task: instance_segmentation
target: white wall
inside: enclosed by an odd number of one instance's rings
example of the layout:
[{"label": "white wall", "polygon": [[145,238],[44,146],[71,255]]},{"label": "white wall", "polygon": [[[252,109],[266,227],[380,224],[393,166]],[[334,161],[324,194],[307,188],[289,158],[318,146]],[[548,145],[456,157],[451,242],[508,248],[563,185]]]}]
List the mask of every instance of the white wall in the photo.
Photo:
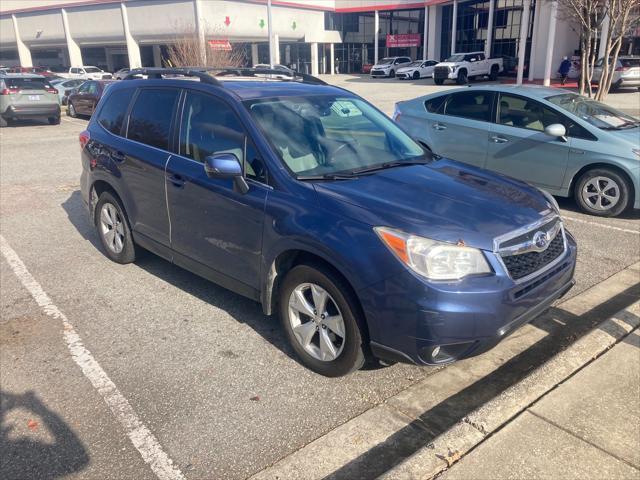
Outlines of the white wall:
[{"label": "white wall", "polygon": [[66,40],[60,10],[45,12],[36,12],[15,14],[19,25],[20,36],[23,42],[28,46],[37,46],[66,45]]},{"label": "white wall", "polygon": [[[551,73],[552,78],[556,77],[558,69],[563,57],[572,55],[574,51],[579,48],[579,37],[577,33],[573,31],[567,22],[557,17]],[[535,60],[532,64],[534,79],[542,79],[544,75],[546,57],[547,41],[549,37],[549,19],[551,7],[549,2],[540,2],[541,9],[539,18],[540,22],[538,31]]]},{"label": "white wall", "polygon": [[108,4],[86,7],[66,8],[70,31],[73,37],[78,44],[90,44],[114,42],[123,43],[124,39],[124,34],[121,10],[119,4]]},{"label": "white wall", "polygon": [[16,44],[15,33],[13,23],[11,16],[0,17],[0,49],[16,49]]}]

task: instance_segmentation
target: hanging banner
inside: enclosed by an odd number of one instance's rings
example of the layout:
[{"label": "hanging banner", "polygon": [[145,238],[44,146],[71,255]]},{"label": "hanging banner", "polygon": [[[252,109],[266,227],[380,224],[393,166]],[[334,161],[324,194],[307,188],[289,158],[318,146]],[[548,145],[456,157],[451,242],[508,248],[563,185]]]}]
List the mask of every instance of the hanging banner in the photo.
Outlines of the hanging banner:
[{"label": "hanging banner", "polygon": [[417,47],[421,46],[421,34],[400,34],[392,35],[388,34],[386,37],[386,48],[400,48]]},{"label": "hanging banner", "polygon": [[230,51],[233,49],[232,48],[229,41],[227,40],[209,40],[208,43],[210,47],[212,50],[225,51]]}]

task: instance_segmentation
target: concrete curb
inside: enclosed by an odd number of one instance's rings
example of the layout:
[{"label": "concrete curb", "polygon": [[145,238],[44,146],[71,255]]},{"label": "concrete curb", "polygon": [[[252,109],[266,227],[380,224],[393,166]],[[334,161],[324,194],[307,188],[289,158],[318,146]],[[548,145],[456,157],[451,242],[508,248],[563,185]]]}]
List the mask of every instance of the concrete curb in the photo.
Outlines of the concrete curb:
[{"label": "concrete curb", "polygon": [[590,332],[566,349],[556,355],[526,377],[471,413],[436,439],[378,478],[386,480],[422,480],[431,478],[442,472],[500,428],[546,394],[608,350],[640,325],[640,302],[636,302],[601,323]]}]

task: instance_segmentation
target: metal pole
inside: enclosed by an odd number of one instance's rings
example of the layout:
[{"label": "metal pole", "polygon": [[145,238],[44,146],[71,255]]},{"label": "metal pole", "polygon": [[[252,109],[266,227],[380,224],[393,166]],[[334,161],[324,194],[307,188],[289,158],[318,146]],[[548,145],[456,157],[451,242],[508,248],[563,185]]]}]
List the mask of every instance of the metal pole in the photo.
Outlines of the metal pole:
[{"label": "metal pole", "polygon": [[518,47],[517,85],[521,85],[523,81],[523,77],[526,49],[526,41],[528,36],[530,12],[530,0],[523,0],[523,6],[522,21],[520,27],[520,35]]},{"label": "metal pole", "polygon": [[374,64],[378,64],[379,50],[379,15],[378,10],[375,10],[374,13]]},{"label": "metal pole", "polygon": [[428,26],[429,19],[428,14],[428,9],[429,7],[425,5],[424,12],[424,18],[423,39],[423,61],[428,59],[427,58],[427,46]]},{"label": "metal pole", "polygon": [[489,0],[488,24],[487,29],[487,37],[485,47],[485,55],[488,59],[491,55],[491,49],[493,38],[493,28],[494,18],[495,0]]},{"label": "metal pole", "polygon": [[456,41],[457,31],[456,33],[457,27],[457,17],[458,1],[454,0],[453,5],[452,23],[451,38],[451,49],[450,54],[453,55],[456,51]]},{"label": "metal pole", "polygon": [[267,0],[268,20],[268,26],[269,48],[269,59],[270,67],[273,68],[274,66],[274,55],[273,35],[272,28],[272,5],[271,0]]}]

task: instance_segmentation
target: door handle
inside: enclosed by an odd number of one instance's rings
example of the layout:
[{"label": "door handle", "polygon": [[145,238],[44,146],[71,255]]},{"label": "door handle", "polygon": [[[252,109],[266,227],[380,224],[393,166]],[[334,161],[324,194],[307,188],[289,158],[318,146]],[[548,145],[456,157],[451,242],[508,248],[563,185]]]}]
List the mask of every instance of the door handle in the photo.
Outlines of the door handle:
[{"label": "door handle", "polygon": [[435,123],[434,125],[433,123],[433,129],[438,130],[443,130],[447,129],[447,126],[439,123]]},{"label": "door handle", "polygon": [[126,158],[125,154],[119,151],[114,151],[116,152],[111,152],[111,157],[114,161],[118,163],[122,163],[124,162]]},{"label": "door handle", "polygon": [[509,142],[507,141],[509,140],[503,137],[495,136],[491,136],[490,139],[491,139],[493,143],[501,144]]},{"label": "door handle", "polygon": [[179,188],[183,188],[185,183],[185,179],[180,175],[178,174],[172,174],[167,176],[168,180],[176,187]]}]

